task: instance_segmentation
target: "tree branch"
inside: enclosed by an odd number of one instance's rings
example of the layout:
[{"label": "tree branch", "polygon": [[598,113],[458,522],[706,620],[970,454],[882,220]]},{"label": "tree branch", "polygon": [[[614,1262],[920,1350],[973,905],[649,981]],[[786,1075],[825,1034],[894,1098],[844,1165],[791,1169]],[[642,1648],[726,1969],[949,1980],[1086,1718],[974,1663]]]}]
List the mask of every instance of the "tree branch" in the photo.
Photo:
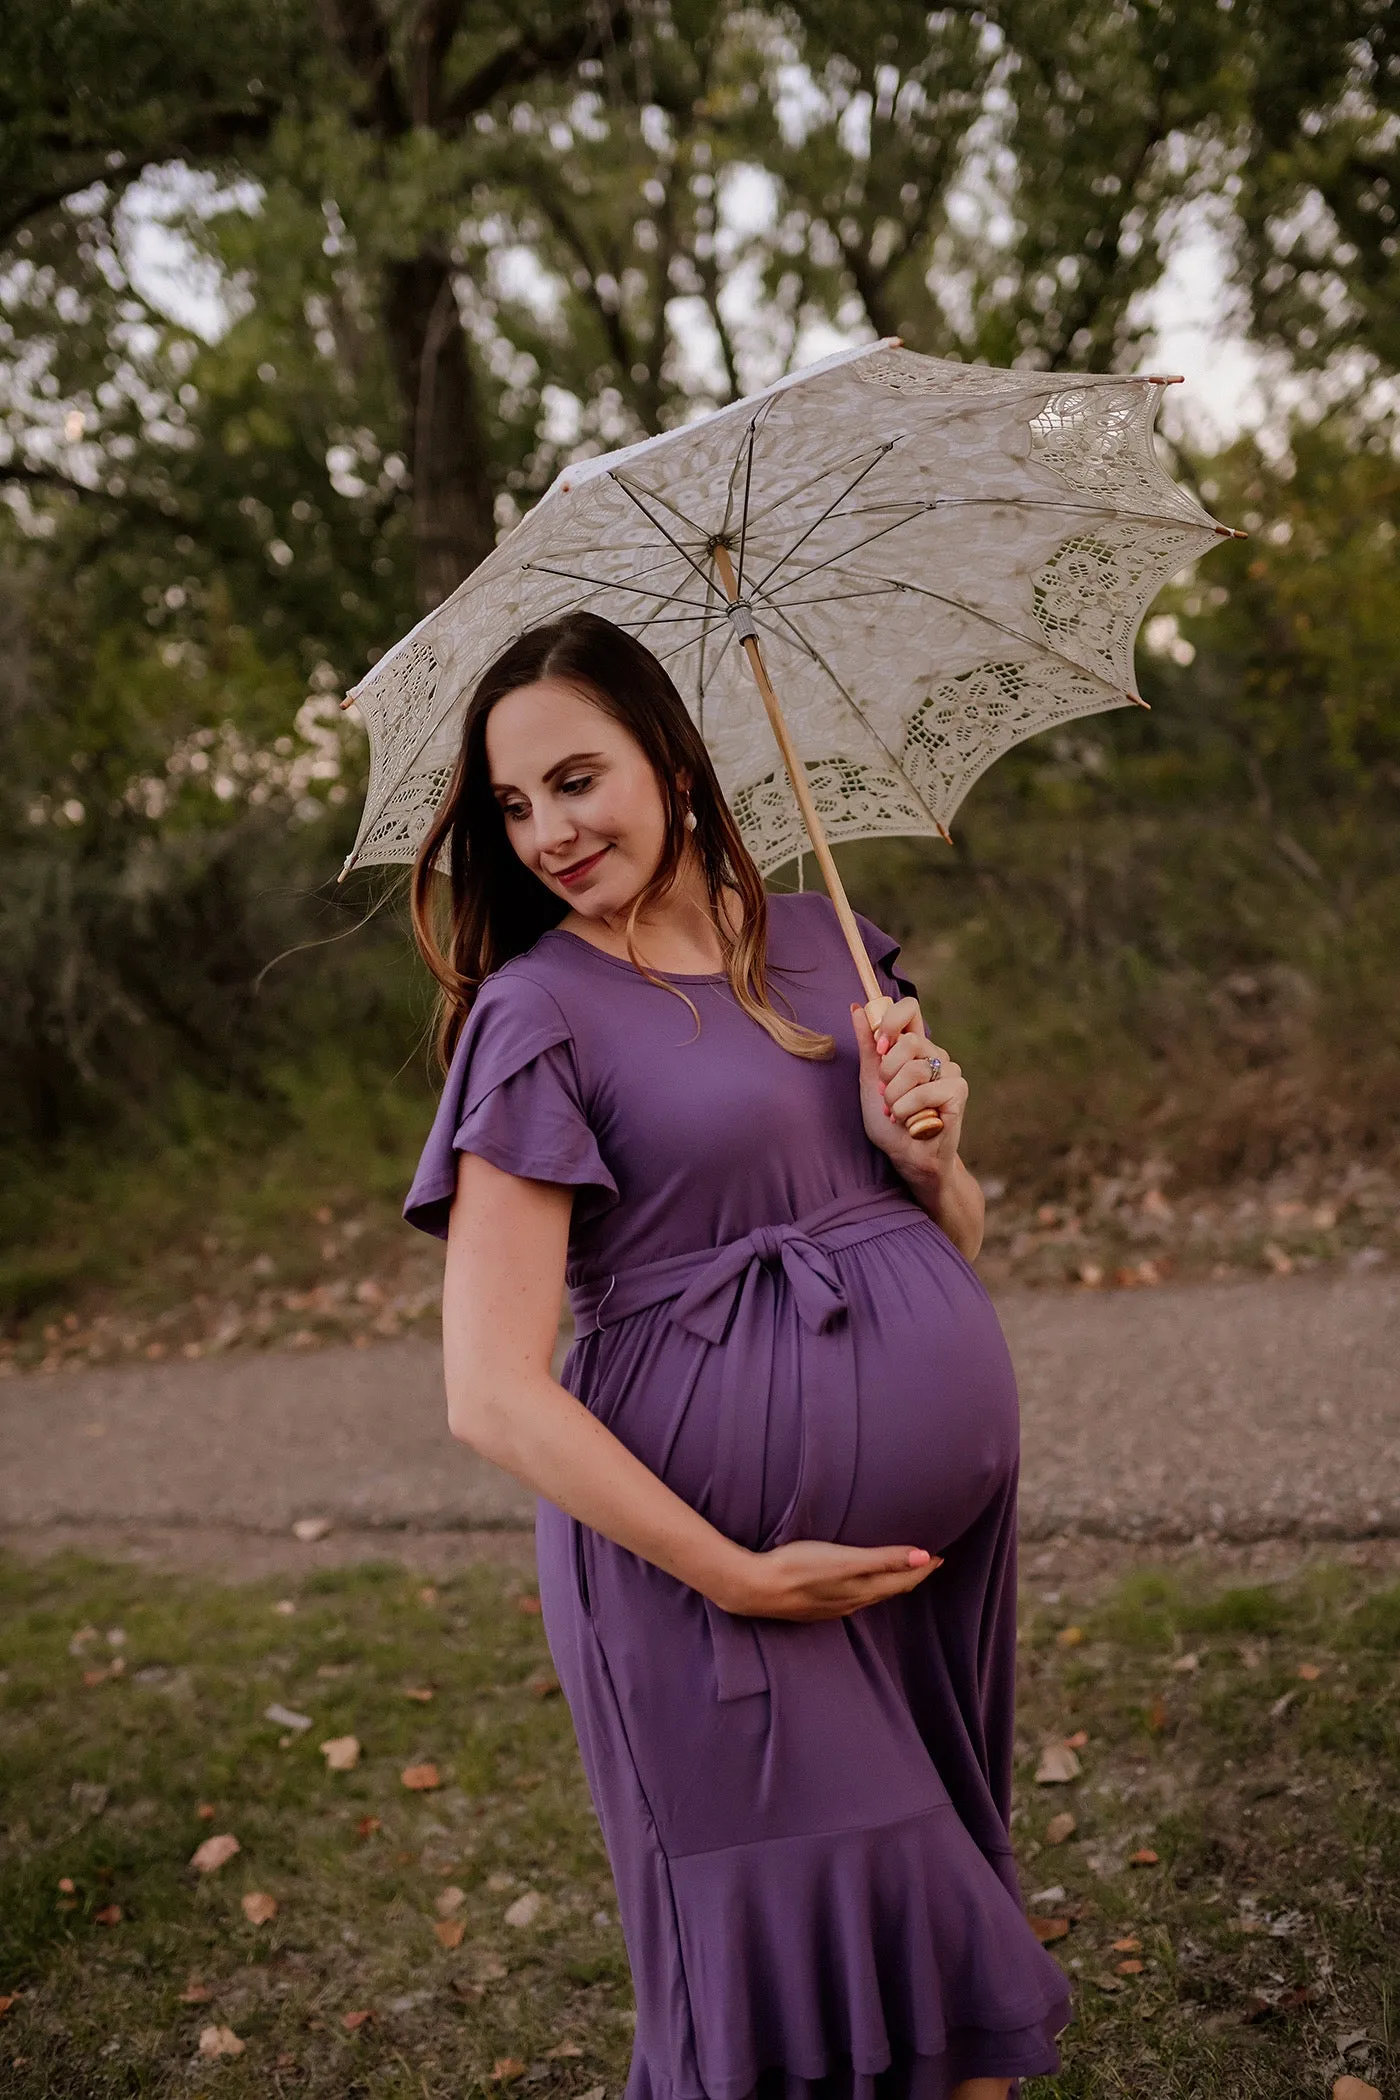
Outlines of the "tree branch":
[{"label": "tree branch", "polygon": [[412,31],[409,96],[412,121],[416,127],[433,127],[440,118],[443,93],[443,74],[451,46],[461,25],[464,0],[422,0]]},{"label": "tree branch", "polygon": [[347,66],[368,90],[371,122],[381,137],[398,138],[411,128],[393,68],[388,28],[373,0],[320,0],[320,12],[325,31]]},{"label": "tree branch", "polygon": [[620,0],[604,21],[585,11],[548,37],[529,30],[483,64],[449,97],[442,110],[439,128],[445,136],[459,131],[477,114],[508,89],[521,87],[542,76],[569,71],[603,43],[625,41],[631,29],[631,0]]}]

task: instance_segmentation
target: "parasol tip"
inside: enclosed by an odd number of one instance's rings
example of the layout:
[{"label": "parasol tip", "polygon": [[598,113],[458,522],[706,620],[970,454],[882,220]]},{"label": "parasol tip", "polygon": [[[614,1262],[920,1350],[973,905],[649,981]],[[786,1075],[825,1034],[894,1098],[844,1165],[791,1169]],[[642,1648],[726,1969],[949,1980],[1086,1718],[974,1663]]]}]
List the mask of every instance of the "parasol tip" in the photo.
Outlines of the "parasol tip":
[{"label": "parasol tip", "polygon": [[951,847],[954,843],[951,833],[941,822],[936,822],[936,829],[940,837],[945,843]]},{"label": "parasol tip", "polygon": [[1184,383],[1184,375],[1145,375],[1147,383],[1155,385],[1166,386]]},{"label": "parasol tip", "polygon": [[1125,696],[1130,703],[1147,711],[1151,711],[1151,704],[1136,693],[1128,692]]}]

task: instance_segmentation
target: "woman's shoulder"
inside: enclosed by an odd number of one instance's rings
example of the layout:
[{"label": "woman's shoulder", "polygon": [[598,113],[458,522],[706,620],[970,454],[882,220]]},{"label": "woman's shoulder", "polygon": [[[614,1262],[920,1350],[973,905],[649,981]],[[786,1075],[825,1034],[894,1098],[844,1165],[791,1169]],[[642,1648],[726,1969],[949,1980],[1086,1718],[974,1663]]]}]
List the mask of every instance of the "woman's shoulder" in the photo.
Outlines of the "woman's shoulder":
[{"label": "woman's shoulder", "polygon": [[[768,900],[770,960],[778,965],[790,961],[796,966],[829,953],[847,955],[844,933],[833,902],[823,891],[770,893]],[[899,952],[899,942],[861,913],[853,913],[864,944],[873,961],[884,962]]]}]

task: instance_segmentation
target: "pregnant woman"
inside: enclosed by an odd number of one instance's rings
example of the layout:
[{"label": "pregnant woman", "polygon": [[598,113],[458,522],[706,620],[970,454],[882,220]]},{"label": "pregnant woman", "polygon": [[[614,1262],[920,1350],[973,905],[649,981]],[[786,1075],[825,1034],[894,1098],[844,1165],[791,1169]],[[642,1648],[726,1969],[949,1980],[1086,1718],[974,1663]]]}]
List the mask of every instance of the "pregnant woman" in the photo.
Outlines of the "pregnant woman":
[{"label": "pregnant woman", "polygon": [[[446,1085],[405,1214],[446,1239],[445,1372],[452,1432],[534,1489],[543,1619],[615,1875],[638,2011],[629,2100],[1003,2100],[1022,2076],[1056,2071],[1067,1983],[1024,1919],[1007,1830],[1012,1749],[1018,1408],[1009,1354],[971,1262],[981,1240],[982,1198],[957,1149],[967,1089],[955,1063],[926,1037],[913,986],[893,968],[898,944],[862,920],[862,938],[894,1005],[872,1038],[832,905],[821,895],[767,896],[680,697],[657,659],[609,622],[578,613],[522,635],[483,677],[468,705],[457,768],[414,871],[415,926],[442,989]],[[577,1332],[558,1383],[549,1370],[565,1282]],[[942,1134],[913,1139],[905,1124],[928,1106],[942,1114]]]}]

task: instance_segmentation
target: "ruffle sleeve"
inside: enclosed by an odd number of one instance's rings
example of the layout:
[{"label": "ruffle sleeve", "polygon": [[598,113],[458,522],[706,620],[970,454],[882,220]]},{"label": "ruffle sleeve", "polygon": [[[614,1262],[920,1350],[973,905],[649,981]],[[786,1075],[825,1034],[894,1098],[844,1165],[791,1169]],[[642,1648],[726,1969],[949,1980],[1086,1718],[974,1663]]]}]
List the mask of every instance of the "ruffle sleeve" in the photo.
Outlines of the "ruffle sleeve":
[{"label": "ruffle sleeve", "polygon": [[876,974],[882,986],[891,998],[918,997],[917,987],[905,973],[895,968],[895,962],[901,951],[901,943],[885,933],[858,912],[856,918],[865,947],[876,969]]},{"label": "ruffle sleeve", "polygon": [[507,970],[485,980],[455,1049],[438,1108],[402,1213],[411,1225],[444,1239],[457,1179],[457,1153],[471,1152],[514,1176],[569,1185],[583,1192],[574,1215],[594,1216],[618,1200],[618,1187],[601,1154],[585,1113],[570,1030],[555,999],[527,977]]}]

